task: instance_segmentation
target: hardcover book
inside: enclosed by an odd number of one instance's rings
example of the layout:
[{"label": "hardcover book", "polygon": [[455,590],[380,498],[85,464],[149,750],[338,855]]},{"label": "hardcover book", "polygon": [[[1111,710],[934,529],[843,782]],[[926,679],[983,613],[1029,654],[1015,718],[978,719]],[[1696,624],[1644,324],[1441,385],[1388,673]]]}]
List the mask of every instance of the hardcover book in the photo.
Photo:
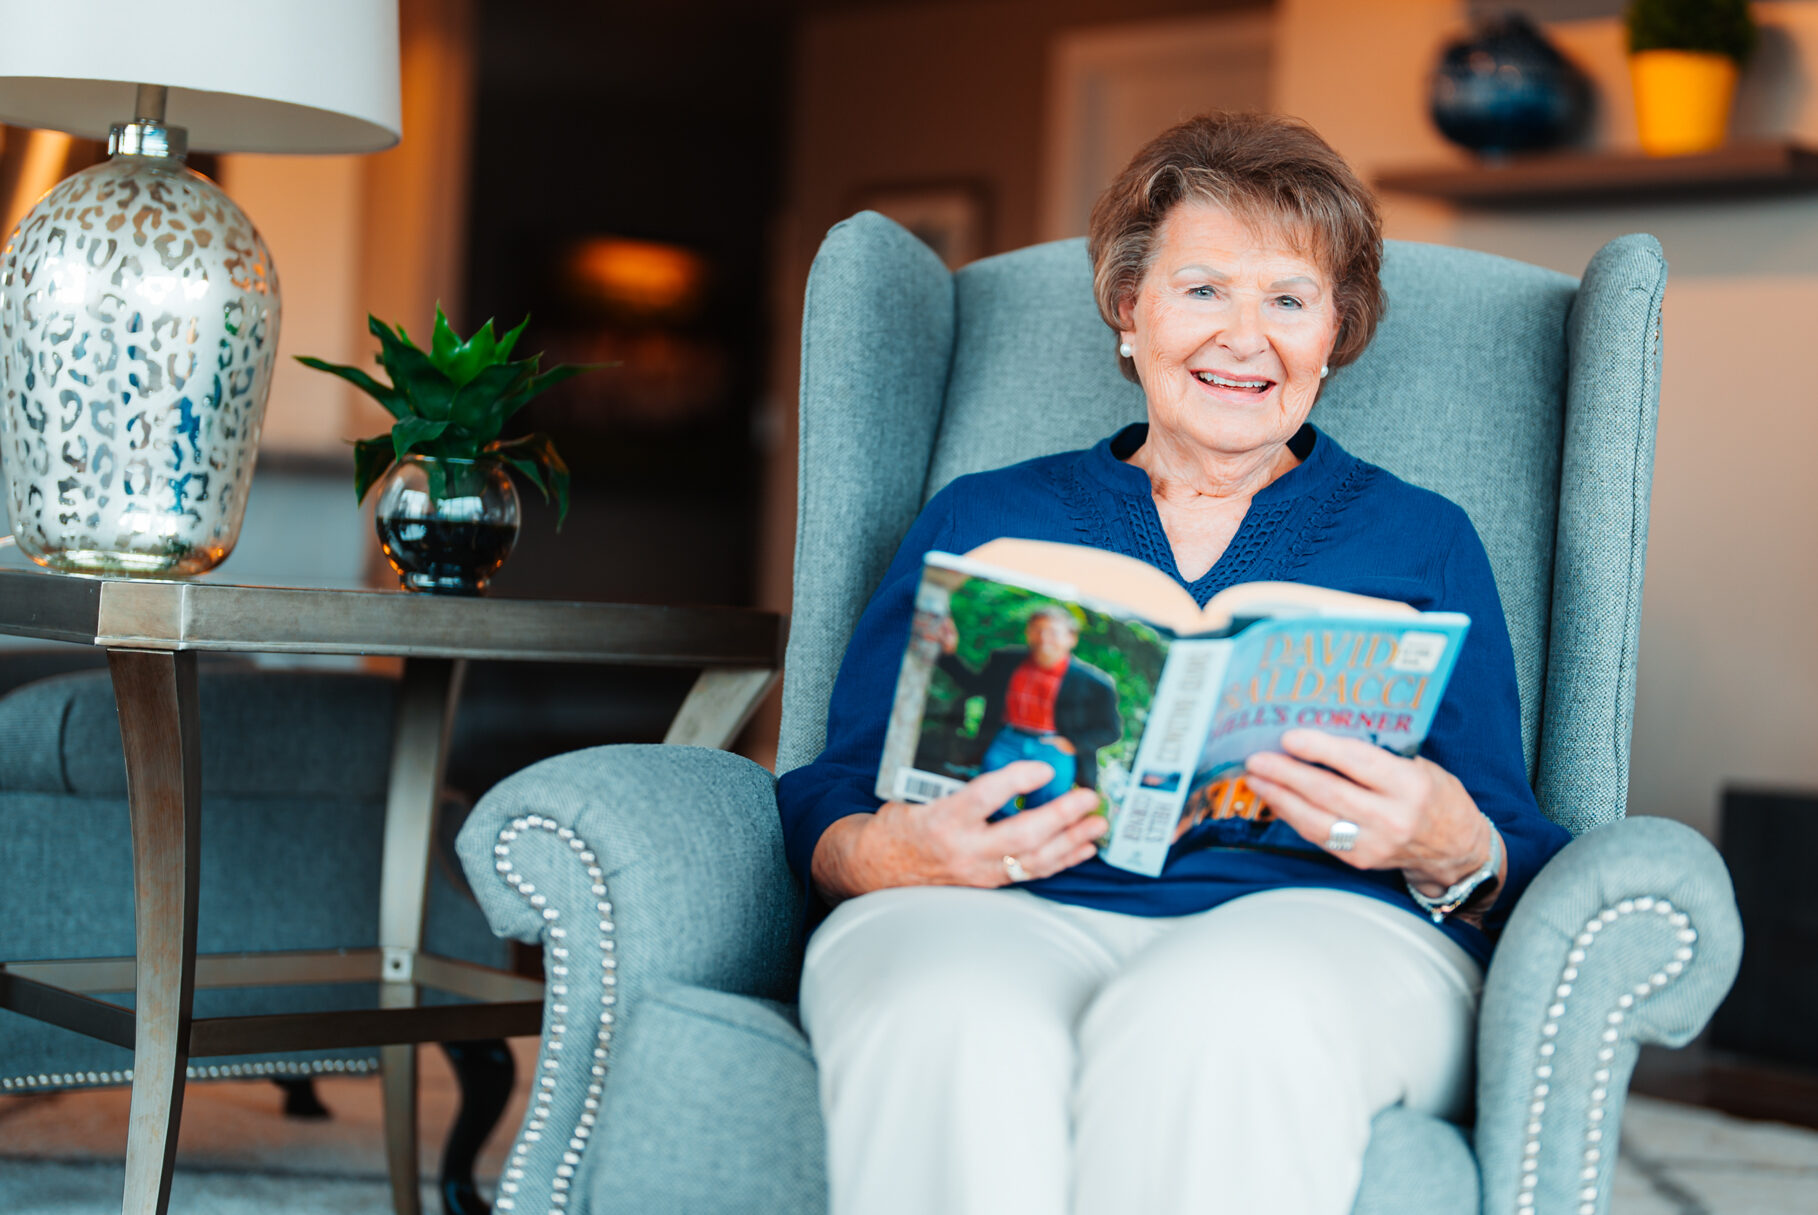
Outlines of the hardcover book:
[{"label": "hardcover book", "polygon": [[1130,557],[1080,546],[1006,538],[964,554],[927,553],[875,791],[883,799],[928,802],[959,789],[967,780],[1020,759],[1041,759],[1056,770],[1048,786],[1017,799],[1001,815],[1031,808],[1077,786],[1094,787],[1111,828],[1098,843],[1102,860],[1133,873],[1158,876],[1172,847],[1231,847],[1318,853],[1254,793],[1244,779],[1246,759],[1275,747],[1288,728],[1309,727],[1372,741],[1401,755],[1414,756],[1427,735],[1470,622],[1462,613],[1419,612],[1406,604],[1301,584],[1260,582],[1230,587],[1201,607],[1169,575]]}]

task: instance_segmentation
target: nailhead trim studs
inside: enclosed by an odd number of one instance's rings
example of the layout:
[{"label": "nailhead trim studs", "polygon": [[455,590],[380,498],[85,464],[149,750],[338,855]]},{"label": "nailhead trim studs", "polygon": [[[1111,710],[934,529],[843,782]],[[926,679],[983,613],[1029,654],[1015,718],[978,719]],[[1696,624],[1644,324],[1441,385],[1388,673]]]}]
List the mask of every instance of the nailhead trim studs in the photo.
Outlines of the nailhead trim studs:
[{"label": "nailhead trim studs", "polygon": [[602,992],[596,1020],[584,1019],[595,1029],[588,1083],[577,1125],[570,1131],[566,1147],[551,1183],[547,1212],[556,1215],[567,1205],[571,1185],[582,1153],[597,1121],[615,1018],[617,961],[612,911],[602,869],[594,852],[570,828],[535,814],[516,818],[499,831],[494,849],[496,871],[542,918],[548,966],[548,1032],[527,1119],[507,1161],[494,1207],[501,1212],[517,1210],[527,1157],[548,1129],[557,1074],[561,1069],[572,1010],[566,1000],[569,994],[570,955],[560,911],[516,871],[511,859],[511,845],[527,831],[546,831],[568,846],[575,858],[585,867],[600,935]]},{"label": "nailhead trim studs", "polygon": [[[219,1065],[188,1065],[185,1074],[187,1080],[202,1080],[334,1074],[366,1074],[377,1070],[378,1062],[368,1059],[332,1059],[328,1060],[275,1060]],[[132,1068],[121,1069],[29,1074],[0,1078],[0,1091],[52,1090],[91,1086],[131,1084],[134,1073]]]},{"label": "nailhead trim studs", "polygon": [[1523,1150],[1517,1207],[1525,1213],[1534,1210],[1538,1175],[1542,1119],[1551,1090],[1554,1043],[1582,963],[1604,929],[1629,915],[1648,912],[1661,917],[1675,930],[1677,946],[1671,959],[1648,979],[1618,997],[1615,1007],[1606,1014],[1596,1057],[1600,1067],[1593,1073],[1581,1170],[1578,1215],[1595,1215],[1606,1111],[1610,1093],[1615,1048],[1621,1037],[1621,1027],[1636,1006],[1675,980],[1693,959],[1697,934],[1685,912],[1677,910],[1668,900],[1646,896],[1623,900],[1591,917],[1574,939],[1543,1024]]}]

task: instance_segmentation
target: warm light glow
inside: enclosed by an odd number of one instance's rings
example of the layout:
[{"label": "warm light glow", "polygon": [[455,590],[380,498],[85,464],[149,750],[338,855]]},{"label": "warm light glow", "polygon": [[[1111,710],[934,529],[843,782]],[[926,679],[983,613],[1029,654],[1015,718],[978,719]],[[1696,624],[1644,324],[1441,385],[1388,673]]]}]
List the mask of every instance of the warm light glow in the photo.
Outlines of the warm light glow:
[{"label": "warm light glow", "polygon": [[697,302],[706,276],[706,262],[697,254],[679,246],[618,238],[598,237],[579,243],[570,255],[568,270],[573,287],[591,300],[617,309],[648,316],[686,312]]},{"label": "warm light glow", "polygon": [[16,130],[9,133],[22,141],[23,147],[15,151],[21,162],[21,169],[13,193],[4,200],[5,216],[0,220],[9,234],[41,196],[51,190],[63,176],[72,141],[70,136],[61,132],[42,130]]}]

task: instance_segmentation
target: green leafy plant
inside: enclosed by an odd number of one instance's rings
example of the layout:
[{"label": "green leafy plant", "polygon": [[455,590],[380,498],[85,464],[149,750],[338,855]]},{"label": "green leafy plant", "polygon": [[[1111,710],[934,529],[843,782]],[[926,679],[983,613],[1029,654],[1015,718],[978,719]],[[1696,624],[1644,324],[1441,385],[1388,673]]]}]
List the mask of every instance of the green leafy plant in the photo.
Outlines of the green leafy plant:
[{"label": "green leafy plant", "polygon": [[548,436],[537,433],[506,439],[499,437],[507,421],[542,391],[601,364],[559,365],[542,372],[539,355],[514,361],[509,358],[529,319],[497,338],[490,319],[466,340],[456,334],[438,305],[430,350],[419,349],[401,325],[394,328],[369,315],[369,329],[381,344],[375,360],[391,379],[384,384],[360,369],[299,355],[302,364],[340,377],[370,395],[396,419],[389,433],[354,442],[356,497],[363,502],[372,485],[396,462],[411,454],[427,457],[430,495],[438,500],[446,495],[446,472],[437,461],[496,459],[525,478],[558,507],[558,531],[568,511],[570,472]]},{"label": "green leafy plant", "polygon": [[1631,0],[1625,14],[1630,51],[1673,50],[1713,53],[1728,57],[1740,65],[1746,62],[1756,43],[1757,31],[1747,0]]}]

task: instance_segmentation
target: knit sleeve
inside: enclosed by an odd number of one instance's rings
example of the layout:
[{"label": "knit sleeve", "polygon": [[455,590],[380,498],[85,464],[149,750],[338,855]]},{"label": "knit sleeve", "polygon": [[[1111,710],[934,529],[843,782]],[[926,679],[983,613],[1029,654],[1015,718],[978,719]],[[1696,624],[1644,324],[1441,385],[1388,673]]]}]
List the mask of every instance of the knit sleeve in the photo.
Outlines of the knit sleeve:
[{"label": "knit sleeve", "polygon": [[1444,563],[1444,588],[1438,608],[1466,613],[1472,622],[1422,754],[1457,777],[1502,835],[1508,854],[1507,880],[1486,920],[1486,928],[1494,936],[1523,890],[1549,858],[1570,841],[1569,833],[1543,816],[1527,779],[1521,733],[1520,702],[1511,643],[1489,559],[1470,521],[1457,511],[1457,527]]},{"label": "knit sleeve", "polygon": [[788,864],[805,885],[810,883],[811,858],[822,834],[836,821],[851,814],[875,812],[881,801],[873,794],[895,687],[911,625],[914,600],[925,553],[951,545],[955,490],[952,486],[936,495],[913,524],[855,628],[832,691],[824,750],[815,760],[780,777],[777,794]]}]

